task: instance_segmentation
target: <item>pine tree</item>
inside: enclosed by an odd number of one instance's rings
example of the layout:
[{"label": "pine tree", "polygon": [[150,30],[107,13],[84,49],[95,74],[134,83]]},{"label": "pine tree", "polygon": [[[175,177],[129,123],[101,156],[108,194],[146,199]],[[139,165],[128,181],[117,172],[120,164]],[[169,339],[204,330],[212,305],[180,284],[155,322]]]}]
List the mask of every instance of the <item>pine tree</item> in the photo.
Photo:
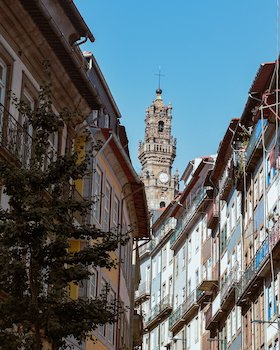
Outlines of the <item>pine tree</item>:
[{"label": "pine tree", "polygon": [[[76,152],[48,159],[49,136],[56,132],[74,117],[73,113],[65,110],[58,114],[53,112],[50,86],[46,84],[40,91],[38,106],[33,110],[26,104],[13,96],[13,101],[22,116],[27,117],[33,135],[31,156],[23,163],[0,160],[0,179],[3,190],[9,199],[9,210],[0,209],[0,341],[2,350],[21,349],[42,349],[43,342],[47,341],[53,349],[67,348],[65,339],[72,335],[79,343],[91,336],[93,330],[102,324],[115,322],[121,309],[117,302],[108,302],[106,290],[101,296],[91,299],[81,299],[73,300],[69,298],[69,285],[82,283],[90,278],[90,267],[114,268],[116,263],[109,254],[116,249],[119,244],[125,244],[127,238],[116,234],[103,232],[83,220],[83,223],[77,223],[76,217],[87,218],[93,203],[87,200],[77,200],[71,185],[84,177],[88,166],[87,158],[79,162]],[[81,240],[85,243],[79,252],[70,252],[69,247],[69,239]],[[23,134],[20,139],[24,141]]]}]

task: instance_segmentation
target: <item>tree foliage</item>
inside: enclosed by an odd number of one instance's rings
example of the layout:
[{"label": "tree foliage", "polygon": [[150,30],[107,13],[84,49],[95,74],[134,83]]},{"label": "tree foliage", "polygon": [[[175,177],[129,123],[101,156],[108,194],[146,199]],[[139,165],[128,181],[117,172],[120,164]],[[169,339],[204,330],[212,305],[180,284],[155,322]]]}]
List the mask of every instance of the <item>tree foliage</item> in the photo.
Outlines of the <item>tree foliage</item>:
[{"label": "tree foliage", "polygon": [[[31,157],[24,166],[16,162],[0,161],[0,179],[3,190],[9,199],[9,209],[0,209],[0,341],[1,349],[42,349],[43,341],[47,340],[53,349],[68,348],[65,340],[69,335],[81,342],[91,335],[98,325],[115,322],[120,309],[116,301],[112,302],[107,301],[106,293],[94,299],[79,299],[73,300],[69,298],[69,283],[79,284],[88,279],[91,273],[90,267],[103,267],[109,269],[115,267],[116,263],[111,257],[110,252],[114,251],[119,244],[126,244],[126,238],[116,234],[103,232],[86,222],[78,223],[76,217],[87,217],[93,204],[87,200],[78,200],[72,186],[75,181],[83,178],[87,169],[87,160],[77,162],[77,154],[73,152],[62,156],[58,155],[53,159],[48,159],[49,139],[51,134],[58,131],[74,117],[73,113],[65,110],[58,114],[53,112],[50,87],[46,84],[41,90],[37,107],[33,110],[25,103],[13,97],[13,101],[22,116],[27,117],[33,136]],[[84,244],[80,251],[70,252],[69,247],[69,239],[83,240]]]}]

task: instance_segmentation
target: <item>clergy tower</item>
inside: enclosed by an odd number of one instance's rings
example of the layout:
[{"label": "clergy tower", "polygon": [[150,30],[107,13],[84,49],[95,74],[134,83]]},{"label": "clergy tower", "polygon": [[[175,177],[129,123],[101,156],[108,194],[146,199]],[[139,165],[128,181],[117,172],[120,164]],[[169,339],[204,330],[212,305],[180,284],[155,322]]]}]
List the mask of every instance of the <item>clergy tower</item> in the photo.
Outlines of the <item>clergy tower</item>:
[{"label": "clergy tower", "polygon": [[162,95],[162,91],[159,87],[156,91],[156,100],[146,109],[145,128],[145,132],[144,141],[139,143],[139,153],[138,157],[142,165],[141,178],[145,186],[146,193],[149,210],[157,210],[165,207],[174,199],[179,183],[179,174],[172,175],[172,166],[176,153],[176,139],[171,136],[172,108],[171,103],[167,106],[163,104]]}]

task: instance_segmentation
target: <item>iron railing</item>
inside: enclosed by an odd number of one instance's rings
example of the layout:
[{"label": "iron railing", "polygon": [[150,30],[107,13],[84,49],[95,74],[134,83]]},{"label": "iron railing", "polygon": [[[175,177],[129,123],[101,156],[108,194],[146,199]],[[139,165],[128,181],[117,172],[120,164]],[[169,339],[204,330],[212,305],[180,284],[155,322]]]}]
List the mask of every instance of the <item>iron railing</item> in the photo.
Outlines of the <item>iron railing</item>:
[{"label": "iron railing", "polygon": [[263,242],[260,247],[257,251],[252,260],[250,264],[247,268],[245,272],[244,272],[238,285],[237,292],[237,301],[247,288],[252,280],[253,280],[267,259],[270,253],[279,241],[280,239],[280,220],[279,218],[273,227],[270,233]]},{"label": "iron railing", "polygon": [[206,196],[206,189],[202,187],[197,193],[189,208],[187,208],[184,216],[182,220],[178,223],[172,236],[171,235],[170,243],[171,247],[176,242],[181,235],[185,227],[186,227],[193,217],[197,209],[205,198]]},{"label": "iron railing", "polygon": [[171,329],[181,318],[182,320],[182,305],[183,304],[179,305],[171,315],[170,314],[169,321],[169,329]]},{"label": "iron railing", "polygon": [[223,285],[222,284],[221,291],[221,303],[228,292],[232,287],[234,287],[237,282],[237,275],[238,273],[236,269],[234,269],[229,272],[227,279]]},{"label": "iron railing", "polygon": [[135,293],[135,298],[137,298],[137,299],[142,297],[146,295],[150,295],[150,283],[147,283],[146,281],[142,283],[141,283],[138,288],[138,289]]},{"label": "iron railing", "polygon": [[252,133],[248,144],[246,150],[246,161],[248,162],[257,144],[261,137],[262,131],[262,127],[265,127],[267,123],[267,122],[266,118],[265,120],[259,120],[255,127],[253,132]]},{"label": "iron railing", "polygon": [[152,308],[150,313],[148,316],[146,324],[147,322],[147,324],[154,320],[160,313],[169,308],[173,308],[172,307],[170,300],[170,297],[171,296],[167,295],[157,304]]},{"label": "iron railing", "polygon": [[5,107],[0,103],[0,142],[2,146],[9,151],[12,155],[18,159],[23,166],[25,166],[29,164],[31,158],[32,148],[32,136],[28,132],[28,122],[21,125]]}]

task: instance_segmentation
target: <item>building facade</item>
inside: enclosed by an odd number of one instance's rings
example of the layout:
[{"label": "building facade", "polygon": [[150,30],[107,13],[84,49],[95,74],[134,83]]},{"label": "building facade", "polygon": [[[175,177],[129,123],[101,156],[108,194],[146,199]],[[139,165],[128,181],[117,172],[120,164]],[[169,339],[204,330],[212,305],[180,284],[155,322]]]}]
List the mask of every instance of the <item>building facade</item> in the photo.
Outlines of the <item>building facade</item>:
[{"label": "building facade", "polygon": [[[117,269],[107,270],[93,267],[90,280],[80,285],[70,285],[69,298],[96,298],[106,285],[110,287],[108,298],[119,300],[128,311],[120,315],[116,323],[99,326],[93,335],[95,343],[89,340],[80,345],[70,337],[67,342],[76,349],[132,349],[137,339],[133,339],[133,328],[142,331],[142,317],[134,311],[134,291],[138,286],[140,278],[139,255],[135,241],[149,236],[147,204],[143,185],[132,167],[128,147],[128,141],[124,126],[120,122],[120,113],[104,77],[93,55],[81,52],[79,45],[87,39],[94,43],[94,37],[72,1],[31,1],[16,0],[0,2],[0,156],[7,161],[19,161],[23,165],[27,164],[31,154],[32,142],[32,130],[9,99],[10,90],[33,109],[38,101],[40,87],[46,79],[46,66],[51,77],[53,104],[53,109],[59,112],[65,108],[76,112],[65,127],[52,135],[49,140],[49,156],[56,157],[70,151],[74,145],[84,145],[83,149],[91,151],[93,156],[86,179],[73,184],[73,191],[76,197],[94,199],[94,204],[87,220],[102,230],[115,233],[126,233],[129,239],[125,246],[120,246],[111,256],[118,262]],[[69,250],[78,251],[85,242],[71,239]],[[1,187],[1,208],[8,208],[8,198]],[[77,225],[85,218],[76,217]]]},{"label": "building facade", "polygon": [[[146,321],[146,342],[142,344],[144,349],[206,350],[211,349],[234,350],[279,349],[279,282],[280,278],[279,251],[280,243],[279,198],[279,118],[279,66],[278,61],[261,65],[249,91],[249,96],[240,119],[231,120],[217,151],[217,156],[199,158],[189,163],[182,177],[184,188],[181,194],[170,205],[158,220],[167,221],[172,218],[176,218],[176,225],[172,232],[161,238],[160,246],[168,242],[173,264],[171,303],[157,319],[154,315],[153,327]],[[142,272],[151,276],[145,280],[150,282],[150,287],[145,289],[146,300],[145,313],[152,314],[152,300],[156,299],[156,291],[159,285],[156,281],[162,279],[163,271],[154,261],[160,249],[154,235],[145,258],[146,269]],[[164,330],[167,316],[169,320],[168,330]],[[159,329],[152,335],[152,329]],[[167,339],[166,343],[160,339]]]}]

